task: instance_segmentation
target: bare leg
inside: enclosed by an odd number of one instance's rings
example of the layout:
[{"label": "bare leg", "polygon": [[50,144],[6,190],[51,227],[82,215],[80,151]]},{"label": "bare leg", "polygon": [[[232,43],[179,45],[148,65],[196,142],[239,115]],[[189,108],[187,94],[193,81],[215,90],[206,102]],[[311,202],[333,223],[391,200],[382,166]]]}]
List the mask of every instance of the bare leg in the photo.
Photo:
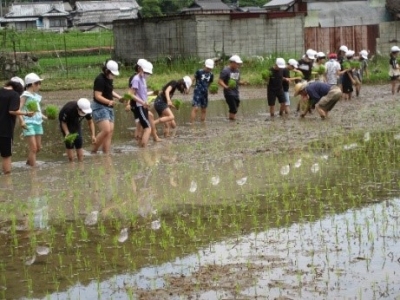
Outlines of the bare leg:
[{"label": "bare leg", "polygon": [[206,116],[206,108],[201,108],[201,122],[205,122]]},{"label": "bare leg", "polygon": [[2,160],[2,165],[3,173],[6,174],[10,174],[11,172],[11,156],[7,157],[4,157]]},{"label": "bare leg", "polygon": [[158,137],[157,130],[155,124],[154,116],[152,112],[148,111],[150,112],[148,114],[151,127],[151,134],[155,142],[159,142],[163,140]]},{"label": "bare leg", "polygon": [[84,158],[83,154],[83,150],[81,147],[80,149],[76,149],[77,158],[79,162],[82,162],[83,160],[83,156]]},{"label": "bare leg", "polygon": [[194,123],[194,121],[195,121],[198,109],[199,108],[194,106],[192,109],[190,119],[190,123]]},{"label": "bare leg", "polygon": [[233,120],[232,121],[236,120],[236,115],[237,114],[229,113],[229,120]]},{"label": "bare leg", "polygon": [[317,103],[316,106],[315,106],[322,119],[325,119],[327,116],[327,112],[322,109]]},{"label": "bare leg", "polygon": [[69,161],[69,162],[73,162],[74,158],[74,156],[73,149],[66,149],[66,154]]},{"label": "bare leg", "polygon": [[28,165],[34,167],[36,164],[36,154],[40,151],[41,147],[41,136],[36,135],[34,136],[29,136],[26,138],[28,143],[29,150],[27,162]]},{"label": "bare leg", "polygon": [[274,117],[275,107],[276,106],[269,106],[269,110],[271,118],[272,117]]},{"label": "bare leg", "polygon": [[98,122],[98,126],[100,130],[100,131],[96,137],[96,142],[93,146],[92,151],[92,153],[96,153],[99,149],[101,146],[102,148],[103,153],[108,154],[110,150],[113,131],[114,129],[114,123],[113,123],[108,120],[106,120]]}]

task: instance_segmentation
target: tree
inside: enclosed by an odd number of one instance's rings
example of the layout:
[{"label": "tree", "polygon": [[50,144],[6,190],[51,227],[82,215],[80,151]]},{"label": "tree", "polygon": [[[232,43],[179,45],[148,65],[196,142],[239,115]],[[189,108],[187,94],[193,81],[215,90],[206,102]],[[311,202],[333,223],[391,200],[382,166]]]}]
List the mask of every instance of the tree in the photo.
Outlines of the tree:
[{"label": "tree", "polygon": [[139,4],[142,8],[140,12],[140,14],[144,17],[151,17],[162,16],[163,14],[161,10],[159,0],[141,0],[143,1],[139,1]]}]

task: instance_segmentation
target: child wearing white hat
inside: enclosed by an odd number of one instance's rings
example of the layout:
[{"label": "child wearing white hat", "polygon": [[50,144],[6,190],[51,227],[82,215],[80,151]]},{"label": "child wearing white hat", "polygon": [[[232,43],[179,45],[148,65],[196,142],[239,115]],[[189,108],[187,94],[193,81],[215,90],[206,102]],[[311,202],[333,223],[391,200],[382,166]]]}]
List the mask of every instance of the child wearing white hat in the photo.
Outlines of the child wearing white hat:
[{"label": "child wearing white hat", "polygon": [[[400,68],[398,63],[397,60],[398,53],[400,52],[400,48],[398,46],[395,46],[391,47],[391,48],[389,64],[389,74],[391,82],[391,90],[393,95],[395,94],[396,86],[396,82],[398,82],[400,74]],[[400,84],[397,89],[397,93],[398,92],[400,91]]]},{"label": "child wearing white hat", "polygon": [[42,99],[42,96],[38,94],[41,86],[43,79],[34,73],[30,73],[25,76],[25,90],[21,96],[20,106],[20,110],[26,112],[35,111],[35,114],[31,117],[23,116],[19,116],[21,125],[23,129],[23,135],[27,142],[29,150],[26,164],[33,167],[36,165],[36,157],[37,153],[41,150],[41,140],[43,133],[43,119],[47,119],[41,112],[40,103]]},{"label": "child wearing white hat", "polygon": [[206,117],[206,110],[208,106],[208,89],[210,85],[214,80],[214,76],[212,70],[214,67],[214,60],[210,59],[205,60],[204,68],[200,69],[196,71],[194,77],[195,81],[195,85],[192,102],[192,108],[190,120],[191,124],[195,121],[198,109],[201,108],[201,119],[200,117],[201,122],[204,122]]}]

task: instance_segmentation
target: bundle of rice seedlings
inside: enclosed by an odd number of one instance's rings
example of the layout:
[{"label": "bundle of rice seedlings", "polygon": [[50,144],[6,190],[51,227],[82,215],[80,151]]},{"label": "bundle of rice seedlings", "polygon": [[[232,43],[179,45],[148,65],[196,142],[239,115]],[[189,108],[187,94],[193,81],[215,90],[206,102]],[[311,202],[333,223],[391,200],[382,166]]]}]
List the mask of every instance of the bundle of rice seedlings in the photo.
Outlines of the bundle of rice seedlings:
[{"label": "bundle of rice seedlings", "polygon": [[125,93],[121,99],[120,98],[120,102],[122,102],[129,101],[133,99],[132,95],[128,93]]},{"label": "bundle of rice seedlings", "polygon": [[78,133],[72,133],[68,134],[66,137],[65,135],[64,142],[70,145],[72,145],[76,139],[79,135]]},{"label": "bundle of rice seedlings", "polygon": [[358,69],[360,68],[361,64],[360,62],[356,60],[352,60],[351,62],[350,60],[350,65],[352,69]]},{"label": "bundle of rice seedlings", "polygon": [[59,113],[58,107],[55,105],[47,105],[45,109],[45,114],[49,120],[55,120],[57,117]]},{"label": "bundle of rice seedlings", "polygon": [[38,112],[39,110],[38,103],[34,101],[29,101],[26,103],[26,107],[28,111],[33,112]]},{"label": "bundle of rice seedlings", "polygon": [[233,89],[237,87],[237,82],[235,80],[231,79],[229,79],[228,83],[228,87],[231,89]]},{"label": "bundle of rice seedlings", "polygon": [[158,97],[155,95],[153,96],[148,96],[147,101],[148,104],[152,104],[150,103],[154,102],[154,100]]},{"label": "bundle of rice seedlings", "polygon": [[317,70],[317,73],[320,75],[326,74],[325,73],[326,70],[324,65],[320,65]]},{"label": "bundle of rice seedlings", "polygon": [[261,76],[263,80],[268,81],[271,76],[272,75],[270,70],[265,70],[261,72]]},{"label": "bundle of rice seedlings", "polygon": [[210,93],[213,94],[217,94],[218,92],[218,84],[214,82],[210,84],[209,89]]},{"label": "bundle of rice seedlings", "polygon": [[345,70],[351,69],[351,65],[350,62],[346,61],[344,62],[343,62],[342,66],[344,71]]},{"label": "bundle of rice seedlings", "polygon": [[182,101],[178,99],[174,99],[176,100],[173,100],[173,104],[178,111],[180,107],[181,107],[182,103]]}]

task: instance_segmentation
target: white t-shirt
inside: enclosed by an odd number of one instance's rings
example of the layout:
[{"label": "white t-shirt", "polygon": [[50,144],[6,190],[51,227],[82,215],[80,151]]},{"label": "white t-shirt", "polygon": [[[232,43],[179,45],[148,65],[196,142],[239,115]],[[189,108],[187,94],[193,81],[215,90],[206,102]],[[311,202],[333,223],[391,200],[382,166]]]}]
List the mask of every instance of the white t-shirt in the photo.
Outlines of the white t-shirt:
[{"label": "white t-shirt", "polygon": [[332,59],[325,63],[325,64],[327,83],[331,85],[336,85],[337,83],[337,72],[341,70],[341,67],[338,61]]}]

